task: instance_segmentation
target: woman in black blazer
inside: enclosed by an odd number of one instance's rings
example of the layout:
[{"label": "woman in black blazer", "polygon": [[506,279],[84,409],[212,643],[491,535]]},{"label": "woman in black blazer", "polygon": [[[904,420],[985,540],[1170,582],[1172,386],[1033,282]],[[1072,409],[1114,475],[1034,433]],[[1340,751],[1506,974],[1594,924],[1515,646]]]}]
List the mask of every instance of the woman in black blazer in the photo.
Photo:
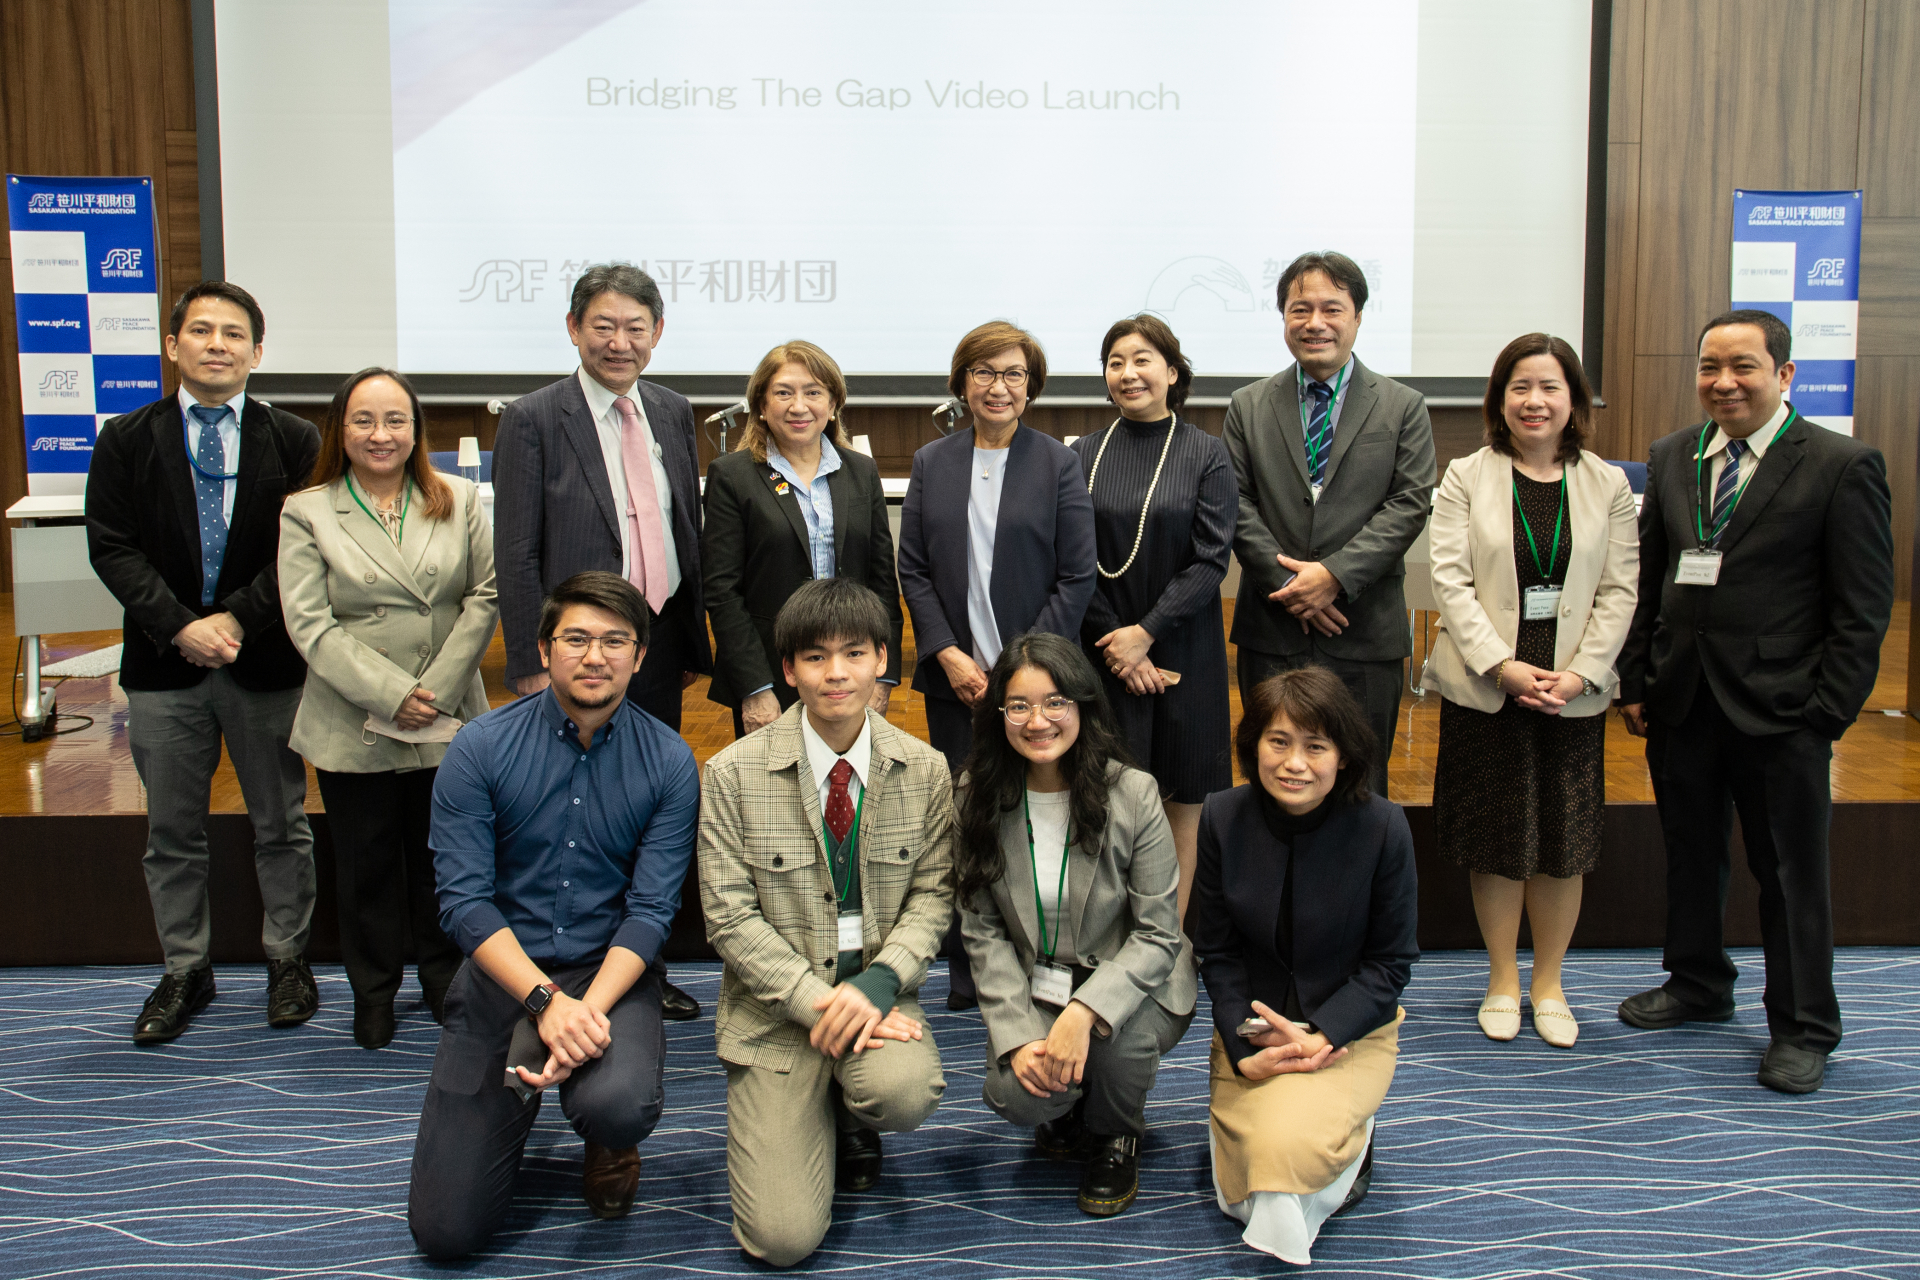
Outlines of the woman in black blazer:
[{"label": "woman in black blazer", "polygon": [[774,617],[798,586],[816,577],[848,577],[869,586],[887,607],[893,628],[886,669],[871,703],[884,716],[892,688],[899,681],[902,616],[885,497],[876,463],[851,447],[841,419],[847,396],[844,376],[830,356],[812,343],[795,340],[776,347],[763,358],[748,384],[749,421],[734,451],[715,459],[707,469],[701,554],[706,601],[716,647],[709,699],[732,708],[736,738],[772,722],[797,699],[772,642]]},{"label": "woman in black blazer", "polygon": [[1212,1003],[1211,1130],[1216,1199],[1223,1212],[1247,1224],[1245,1243],[1303,1266],[1322,1221],[1363,1199],[1371,1176],[1373,1115],[1388,1091],[1397,1055],[1398,1001],[1417,956],[1417,884],[1410,832],[1403,810],[1368,790],[1374,744],[1363,710],[1339,678],[1321,667],[1308,667],[1275,675],[1255,688],[1235,741],[1248,784],[1209,797],[1201,815],[1196,873],[1185,925]]},{"label": "woman in black blazer", "polygon": [[903,509],[899,569],[900,586],[913,621],[917,661],[914,687],[926,696],[929,739],[956,772],[963,766],[972,740],[972,709],[987,689],[987,676],[1007,640],[1026,631],[1046,631],[1076,640],[1095,585],[1094,513],[1078,457],[1058,441],[1021,423],[1020,416],[1045,385],[1046,355],[1032,335],[1002,320],[978,326],[961,340],[953,355],[948,386],[954,397],[964,397],[973,425],[917,450]]}]

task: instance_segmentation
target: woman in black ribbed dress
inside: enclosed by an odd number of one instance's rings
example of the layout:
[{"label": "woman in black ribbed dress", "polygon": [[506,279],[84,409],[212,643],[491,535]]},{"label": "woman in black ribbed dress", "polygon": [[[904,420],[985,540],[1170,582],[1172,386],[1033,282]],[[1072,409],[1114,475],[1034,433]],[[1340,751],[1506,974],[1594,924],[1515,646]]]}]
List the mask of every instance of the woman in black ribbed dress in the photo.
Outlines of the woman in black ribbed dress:
[{"label": "woman in black ribbed dress", "polygon": [[1095,513],[1098,565],[1096,589],[1082,625],[1082,639],[1103,680],[1134,761],[1157,779],[1173,832],[1180,866],[1179,908],[1183,916],[1194,867],[1200,808],[1207,795],[1231,787],[1229,681],[1219,591],[1227,569],[1237,501],[1230,459],[1222,441],[1177,417],[1194,377],[1171,329],[1155,316],[1141,315],[1115,323],[1102,342],[1102,358],[1109,394],[1122,413],[1111,426],[1074,442],[1087,474]]}]

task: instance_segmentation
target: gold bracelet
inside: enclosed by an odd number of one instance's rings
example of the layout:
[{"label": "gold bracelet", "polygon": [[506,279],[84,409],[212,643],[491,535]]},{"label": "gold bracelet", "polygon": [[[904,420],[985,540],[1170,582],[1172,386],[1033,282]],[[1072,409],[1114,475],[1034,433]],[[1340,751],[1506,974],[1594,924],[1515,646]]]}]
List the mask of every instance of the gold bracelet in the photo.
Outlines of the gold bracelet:
[{"label": "gold bracelet", "polygon": [[1511,659],[1502,659],[1492,674],[1493,681],[1497,687],[1499,687],[1504,668]]}]

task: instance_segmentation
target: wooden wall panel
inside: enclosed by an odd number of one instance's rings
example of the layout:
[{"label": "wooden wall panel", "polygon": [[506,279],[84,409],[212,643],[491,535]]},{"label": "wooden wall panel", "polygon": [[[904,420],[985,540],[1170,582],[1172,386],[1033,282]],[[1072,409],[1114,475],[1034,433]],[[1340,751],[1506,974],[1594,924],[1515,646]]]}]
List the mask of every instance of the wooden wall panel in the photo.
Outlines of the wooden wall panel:
[{"label": "wooden wall panel", "polygon": [[1859,147],[1859,180],[1864,188],[1865,217],[1920,217],[1920,74],[1920,18],[1914,0],[1868,0],[1865,17],[1862,119]]},{"label": "wooden wall panel", "polygon": [[1920,218],[1868,218],[1863,219],[1858,353],[1861,357],[1920,355]]},{"label": "wooden wall panel", "polygon": [[1920,464],[1920,354],[1908,356],[1877,356],[1860,358],[1856,372],[1854,437],[1880,449],[1886,458],[1890,489],[1894,495],[1893,534],[1897,593],[1905,593],[1912,579],[1915,518],[1914,492],[1916,469]]}]

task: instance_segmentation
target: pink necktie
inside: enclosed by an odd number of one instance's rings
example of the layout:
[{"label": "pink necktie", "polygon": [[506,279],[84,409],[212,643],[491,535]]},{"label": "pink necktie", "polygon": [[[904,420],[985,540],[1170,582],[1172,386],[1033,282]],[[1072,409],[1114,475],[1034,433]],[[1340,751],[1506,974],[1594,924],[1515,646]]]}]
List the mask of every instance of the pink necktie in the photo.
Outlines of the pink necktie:
[{"label": "pink necktie", "polygon": [[646,597],[650,610],[657,615],[665,604],[668,583],[661,509],[655,487],[652,463],[637,410],[631,399],[622,395],[613,402],[622,419],[621,453],[628,491],[626,511],[629,528],[629,580]]}]

